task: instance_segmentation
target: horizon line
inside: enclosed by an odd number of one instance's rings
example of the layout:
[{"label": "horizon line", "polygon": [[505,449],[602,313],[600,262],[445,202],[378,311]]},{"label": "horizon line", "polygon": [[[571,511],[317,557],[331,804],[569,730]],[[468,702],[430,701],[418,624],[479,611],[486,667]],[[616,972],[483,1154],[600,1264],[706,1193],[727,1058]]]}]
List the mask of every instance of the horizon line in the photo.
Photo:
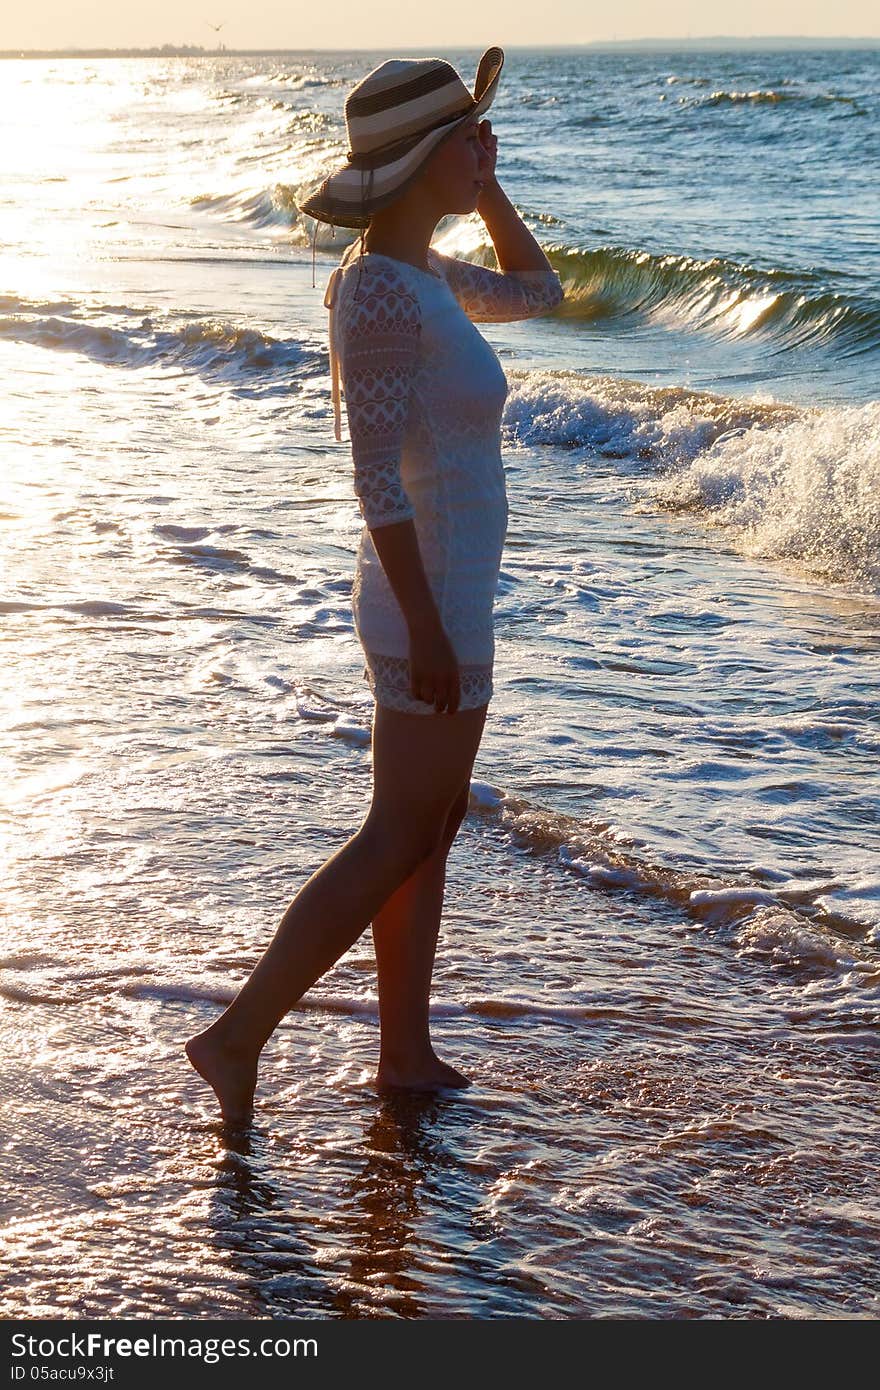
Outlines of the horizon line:
[{"label": "horizon line", "polygon": [[[406,50],[385,45],[374,47],[349,46],[309,47],[207,48],[203,45],[181,43],[148,45],[118,45],[114,47],[95,45],[67,45],[55,48],[24,48],[20,46],[0,50],[0,57],[28,57],[89,56],[123,54],[203,54],[207,56],[268,56],[274,54],[315,53],[401,52]],[[674,43],[691,44],[721,42],[729,44],[779,43],[784,42],[821,45],[827,43],[880,44],[880,35],[732,35],[716,34],[712,35],[681,35],[595,40],[557,44],[535,43],[505,45],[505,51],[541,51],[633,46],[637,44],[662,46]],[[479,51],[485,46],[481,42],[462,45],[444,44],[446,48]]]}]

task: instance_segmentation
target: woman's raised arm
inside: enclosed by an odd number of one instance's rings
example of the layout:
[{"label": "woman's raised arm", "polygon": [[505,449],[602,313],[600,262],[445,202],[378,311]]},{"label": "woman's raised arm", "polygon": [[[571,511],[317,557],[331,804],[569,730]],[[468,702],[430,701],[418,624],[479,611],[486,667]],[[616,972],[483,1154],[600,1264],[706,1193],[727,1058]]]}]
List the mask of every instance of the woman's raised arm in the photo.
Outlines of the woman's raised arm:
[{"label": "woman's raised arm", "polygon": [[564,291],[559,276],[548,263],[541,269],[498,271],[445,255],[431,248],[428,254],[447,281],[460,305],[473,322],[501,322],[522,320],[549,312],[564,300]]}]

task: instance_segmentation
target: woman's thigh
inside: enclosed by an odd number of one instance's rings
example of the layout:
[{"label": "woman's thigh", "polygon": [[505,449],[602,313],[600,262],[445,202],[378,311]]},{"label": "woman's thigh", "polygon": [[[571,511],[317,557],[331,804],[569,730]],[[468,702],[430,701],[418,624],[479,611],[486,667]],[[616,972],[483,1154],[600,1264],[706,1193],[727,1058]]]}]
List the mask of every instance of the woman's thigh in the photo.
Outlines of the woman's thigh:
[{"label": "woman's thigh", "polygon": [[373,797],[369,817],[375,821],[399,825],[410,821],[439,838],[443,833],[449,813],[469,782],[473,765],[483,732],[488,706],[458,711],[454,714],[419,715],[401,712],[376,704],[372,732],[373,772]]}]

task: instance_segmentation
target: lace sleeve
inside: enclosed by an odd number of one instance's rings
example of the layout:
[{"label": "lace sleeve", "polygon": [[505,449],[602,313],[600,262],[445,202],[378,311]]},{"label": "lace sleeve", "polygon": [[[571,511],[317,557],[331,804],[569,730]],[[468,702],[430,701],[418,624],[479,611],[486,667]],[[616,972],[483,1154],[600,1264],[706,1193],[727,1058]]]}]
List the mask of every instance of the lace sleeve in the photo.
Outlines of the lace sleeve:
[{"label": "lace sleeve", "polygon": [[356,271],[352,273],[352,283],[341,309],[339,325],[339,359],[349,425],[354,472],[354,486],[362,516],[370,529],[414,518],[414,509],[401,481],[400,466],[411,383],[417,364],[421,327],[420,305],[399,272],[389,267],[364,268],[358,288]]},{"label": "lace sleeve", "polygon": [[477,322],[500,322],[527,319],[548,311],[559,305],[565,296],[559,275],[552,269],[502,272],[444,255],[431,248],[429,252],[468,317]]}]

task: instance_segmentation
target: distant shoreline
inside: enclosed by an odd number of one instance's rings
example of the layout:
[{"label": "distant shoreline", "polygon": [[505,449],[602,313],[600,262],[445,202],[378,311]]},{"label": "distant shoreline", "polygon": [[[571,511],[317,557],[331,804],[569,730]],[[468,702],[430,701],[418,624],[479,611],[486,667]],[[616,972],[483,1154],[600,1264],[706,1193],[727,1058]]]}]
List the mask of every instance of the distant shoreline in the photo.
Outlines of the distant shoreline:
[{"label": "distant shoreline", "polygon": [[[505,45],[506,51],[551,52],[591,51],[695,52],[700,51],[735,51],[880,50],[880,37],[735,37],[719,36],[699,38],[668,38],[596,41],[580,44],[554,45]],[[281,56],[367,52],[405,52],[384,46],[378,49],[356,48],[321,48],[207,49],[200,46],[163,45],[149,48],[71,48],[44,50],[13,49],[0,51],[0,59],[46,59],[147,58],[186,57],[197,58]],[[480,45],[467,45],[461,51],[479,50]],[[460,51],[458,45],[443,45],[451,51]]]}]

